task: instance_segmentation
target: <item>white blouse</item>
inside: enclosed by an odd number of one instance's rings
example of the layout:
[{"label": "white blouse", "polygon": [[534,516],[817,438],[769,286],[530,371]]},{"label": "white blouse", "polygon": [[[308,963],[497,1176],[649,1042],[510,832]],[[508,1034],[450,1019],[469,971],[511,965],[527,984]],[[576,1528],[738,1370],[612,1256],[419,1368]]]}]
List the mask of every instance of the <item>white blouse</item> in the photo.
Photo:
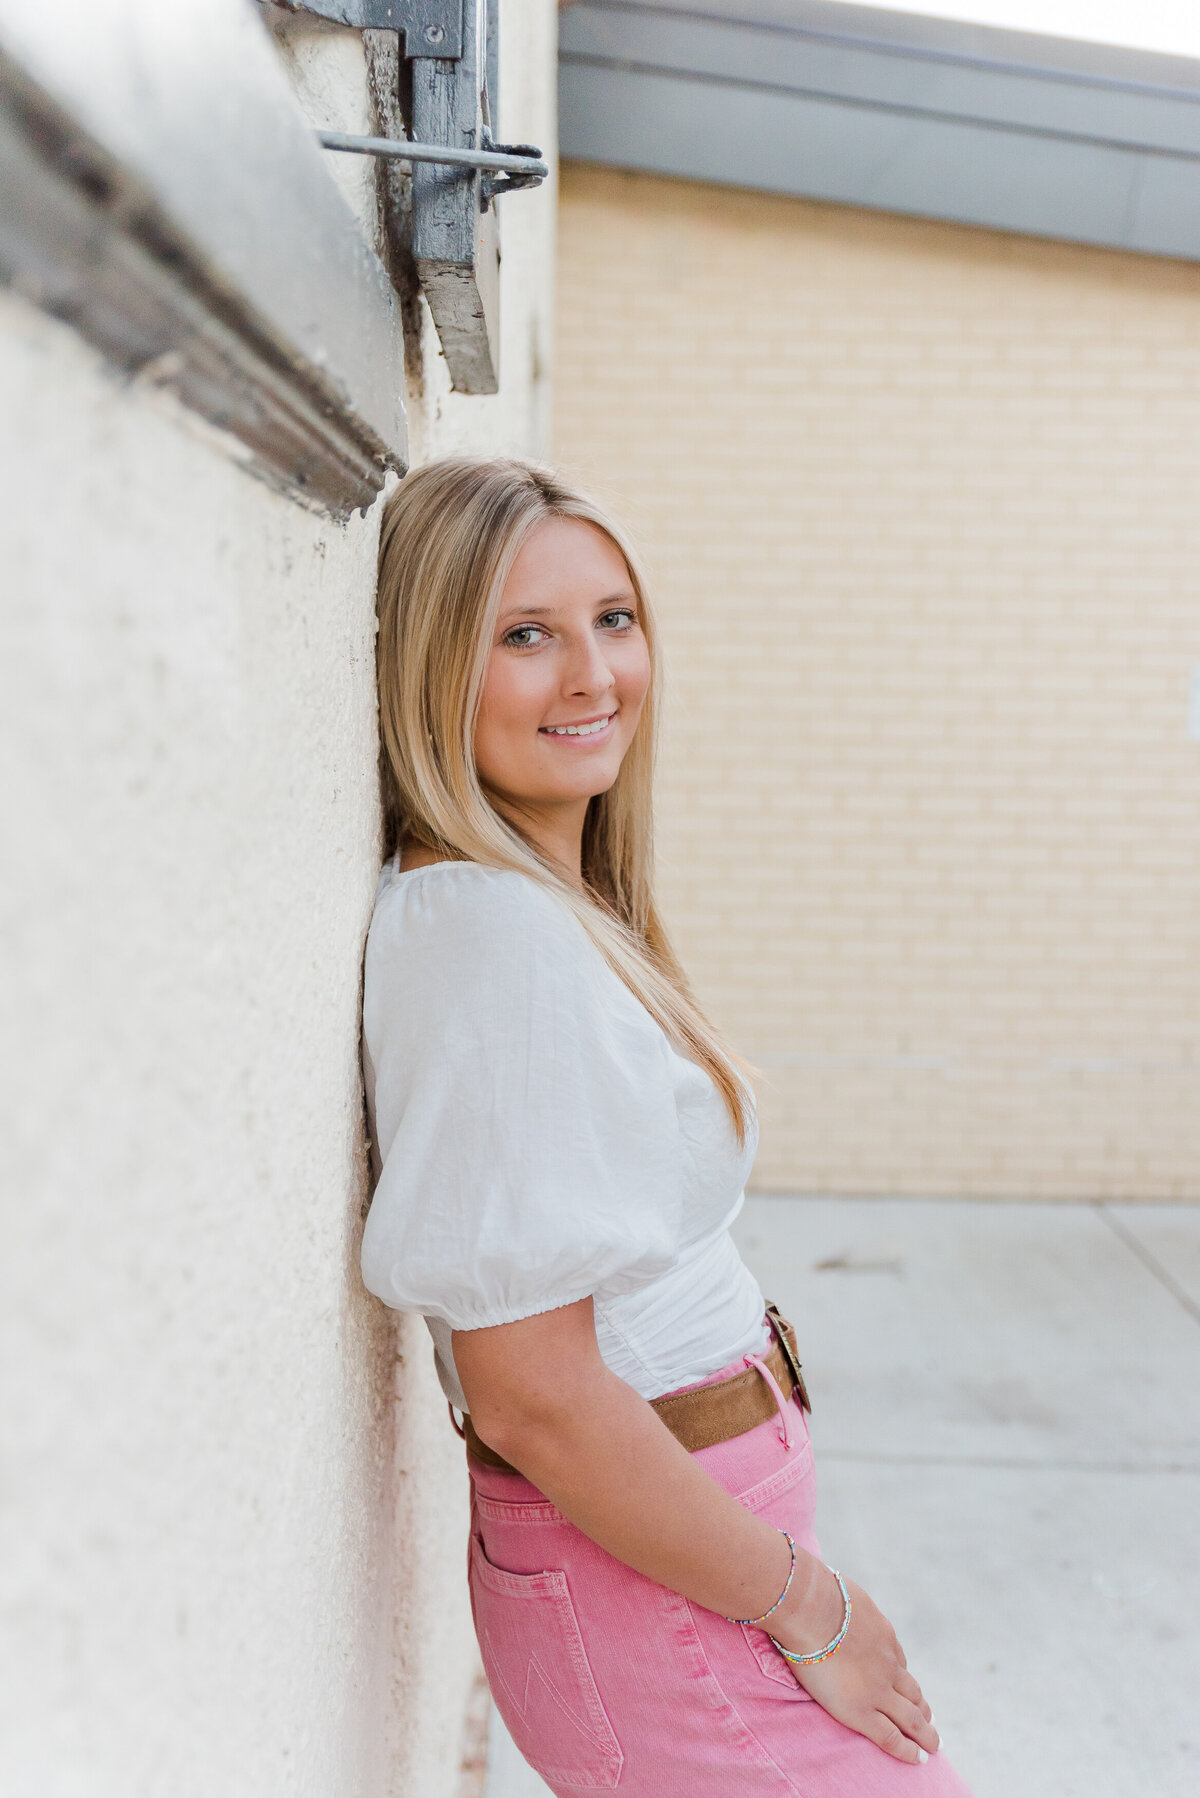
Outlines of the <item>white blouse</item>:
[{"label": "white blouse", "polygon": [[451,1332],[514,1321],[592,1296],[600,1351],[609,1367],[648,1399],[697,1380],[767,1342],[762,1294],[729,1237],[757,1145],[754,1127],[739,1150],[723,1101],[708,1074],[682,1055],[613,971],[568,908],[530,877],[467,863],[443,863],[402,873],[393,861],[383,869],[367,944],[364,981],[364,1064],[377,1182],[361,1249],[366,1286],[392,1307],[424,1314],[433,1335],[442,1387],[454,1406],[465,1407],[451,1349]]}]

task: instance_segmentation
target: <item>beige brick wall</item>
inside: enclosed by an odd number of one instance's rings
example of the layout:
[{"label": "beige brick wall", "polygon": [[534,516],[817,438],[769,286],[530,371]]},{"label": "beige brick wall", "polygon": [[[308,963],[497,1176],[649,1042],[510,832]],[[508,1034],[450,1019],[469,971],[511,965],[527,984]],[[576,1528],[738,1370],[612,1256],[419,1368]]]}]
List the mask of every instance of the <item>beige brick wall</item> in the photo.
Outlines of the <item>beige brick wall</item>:
[{"label": "beige brick wall", "polygon": [[1200,1199],[1197,942],[1200,893],[1200,743],[1188,737],[1189,690],[1200,655],[1200,268],[781,198],[576,166],[564,170],[560,222],[557,454],[617,503],[644,543],[663,616],[672,684],[660,812],[663,897],[681,949],[710,1008],[762,1071],[763,1142],[754,1185],[766,1191]]}]

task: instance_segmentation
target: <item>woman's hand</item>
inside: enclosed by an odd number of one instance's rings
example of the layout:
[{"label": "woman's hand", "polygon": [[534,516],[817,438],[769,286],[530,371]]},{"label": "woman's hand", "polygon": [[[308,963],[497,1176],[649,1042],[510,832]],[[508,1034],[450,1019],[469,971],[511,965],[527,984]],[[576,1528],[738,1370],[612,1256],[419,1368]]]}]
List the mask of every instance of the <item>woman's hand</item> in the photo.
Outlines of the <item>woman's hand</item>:
[{"label": "woman's hand", "polygon": [[[453,1353],[475,1427],[484,1441],[520,1470],[589,1537],[626,1564],[724,1617],[756,1617],[780,1593],[791,1556],[781,1531],[741,1505],[676,1441],[651,1406],[605,1367],[596,1341],[591,1299],[518,1322],[453,1334]],[[832,1716],[903,1761],[916,1761],[939,1746],[926,1706],[890,1625],[861,1589],[848,1583],[854,1610],[847,1635],[837,1653],[818,1666],[792,1670],[801,1683]],[[765,1627],[794,1653],[812,1653],[833,1638],[842,1624],[843,1604],[835,1579],[817,1558],[798,1547],[792,1588]]]},{"label": "woman's hand", "polygon": [[[916,1679],[908,1672],[904,1655],[891,1624],[861,1587],[849,1580],[845,1581],[853,1607],[849,1628],[840,1648],[826,1660],[804,1668],[787,1663],[797,1680],[826,1711],[847,1727],[869,1738],[893,1757],[914,1763],[937,1751],[940,1741]],[[771,1618],[771,1634],[792,1653],[813,1653],[833,1638],[842,1624],[843,1602],[833,1574],[816,1561],[803,1599],[787,1605],[782,1623]]]}]

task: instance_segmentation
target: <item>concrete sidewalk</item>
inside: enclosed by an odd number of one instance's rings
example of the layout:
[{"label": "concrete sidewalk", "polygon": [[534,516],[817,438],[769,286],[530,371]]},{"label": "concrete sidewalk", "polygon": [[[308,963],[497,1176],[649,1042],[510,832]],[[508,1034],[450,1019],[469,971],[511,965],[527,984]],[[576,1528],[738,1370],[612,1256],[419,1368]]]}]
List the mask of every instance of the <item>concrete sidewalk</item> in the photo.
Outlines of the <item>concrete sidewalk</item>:
[{"label": "concrete sidewalk", "polygon": [[[764,1199],[749,1200],[737,1231],[742,1250],[767,1292],[796,1323],[813,1401],[823,1552],[854,1575],[891,1616],[936,1713],[947,1750],[981,1798],[1196,1798],[1200,1791],[1200,1208]],[[546,1791],[495,1726],[487,1798],[543,1798]]]}]

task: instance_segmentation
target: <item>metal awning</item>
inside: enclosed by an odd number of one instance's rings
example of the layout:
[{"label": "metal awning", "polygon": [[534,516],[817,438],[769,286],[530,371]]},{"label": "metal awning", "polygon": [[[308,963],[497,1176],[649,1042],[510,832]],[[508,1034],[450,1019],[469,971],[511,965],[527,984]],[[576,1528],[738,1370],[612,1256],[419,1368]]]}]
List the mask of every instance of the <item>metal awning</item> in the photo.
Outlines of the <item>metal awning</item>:
[{"label": "metal awning", "polygon": [[817,0],[581,0],[563,14],[560,47],[560,149],[563,157],[1154,254],[1200,259],[1200,61]]}]

